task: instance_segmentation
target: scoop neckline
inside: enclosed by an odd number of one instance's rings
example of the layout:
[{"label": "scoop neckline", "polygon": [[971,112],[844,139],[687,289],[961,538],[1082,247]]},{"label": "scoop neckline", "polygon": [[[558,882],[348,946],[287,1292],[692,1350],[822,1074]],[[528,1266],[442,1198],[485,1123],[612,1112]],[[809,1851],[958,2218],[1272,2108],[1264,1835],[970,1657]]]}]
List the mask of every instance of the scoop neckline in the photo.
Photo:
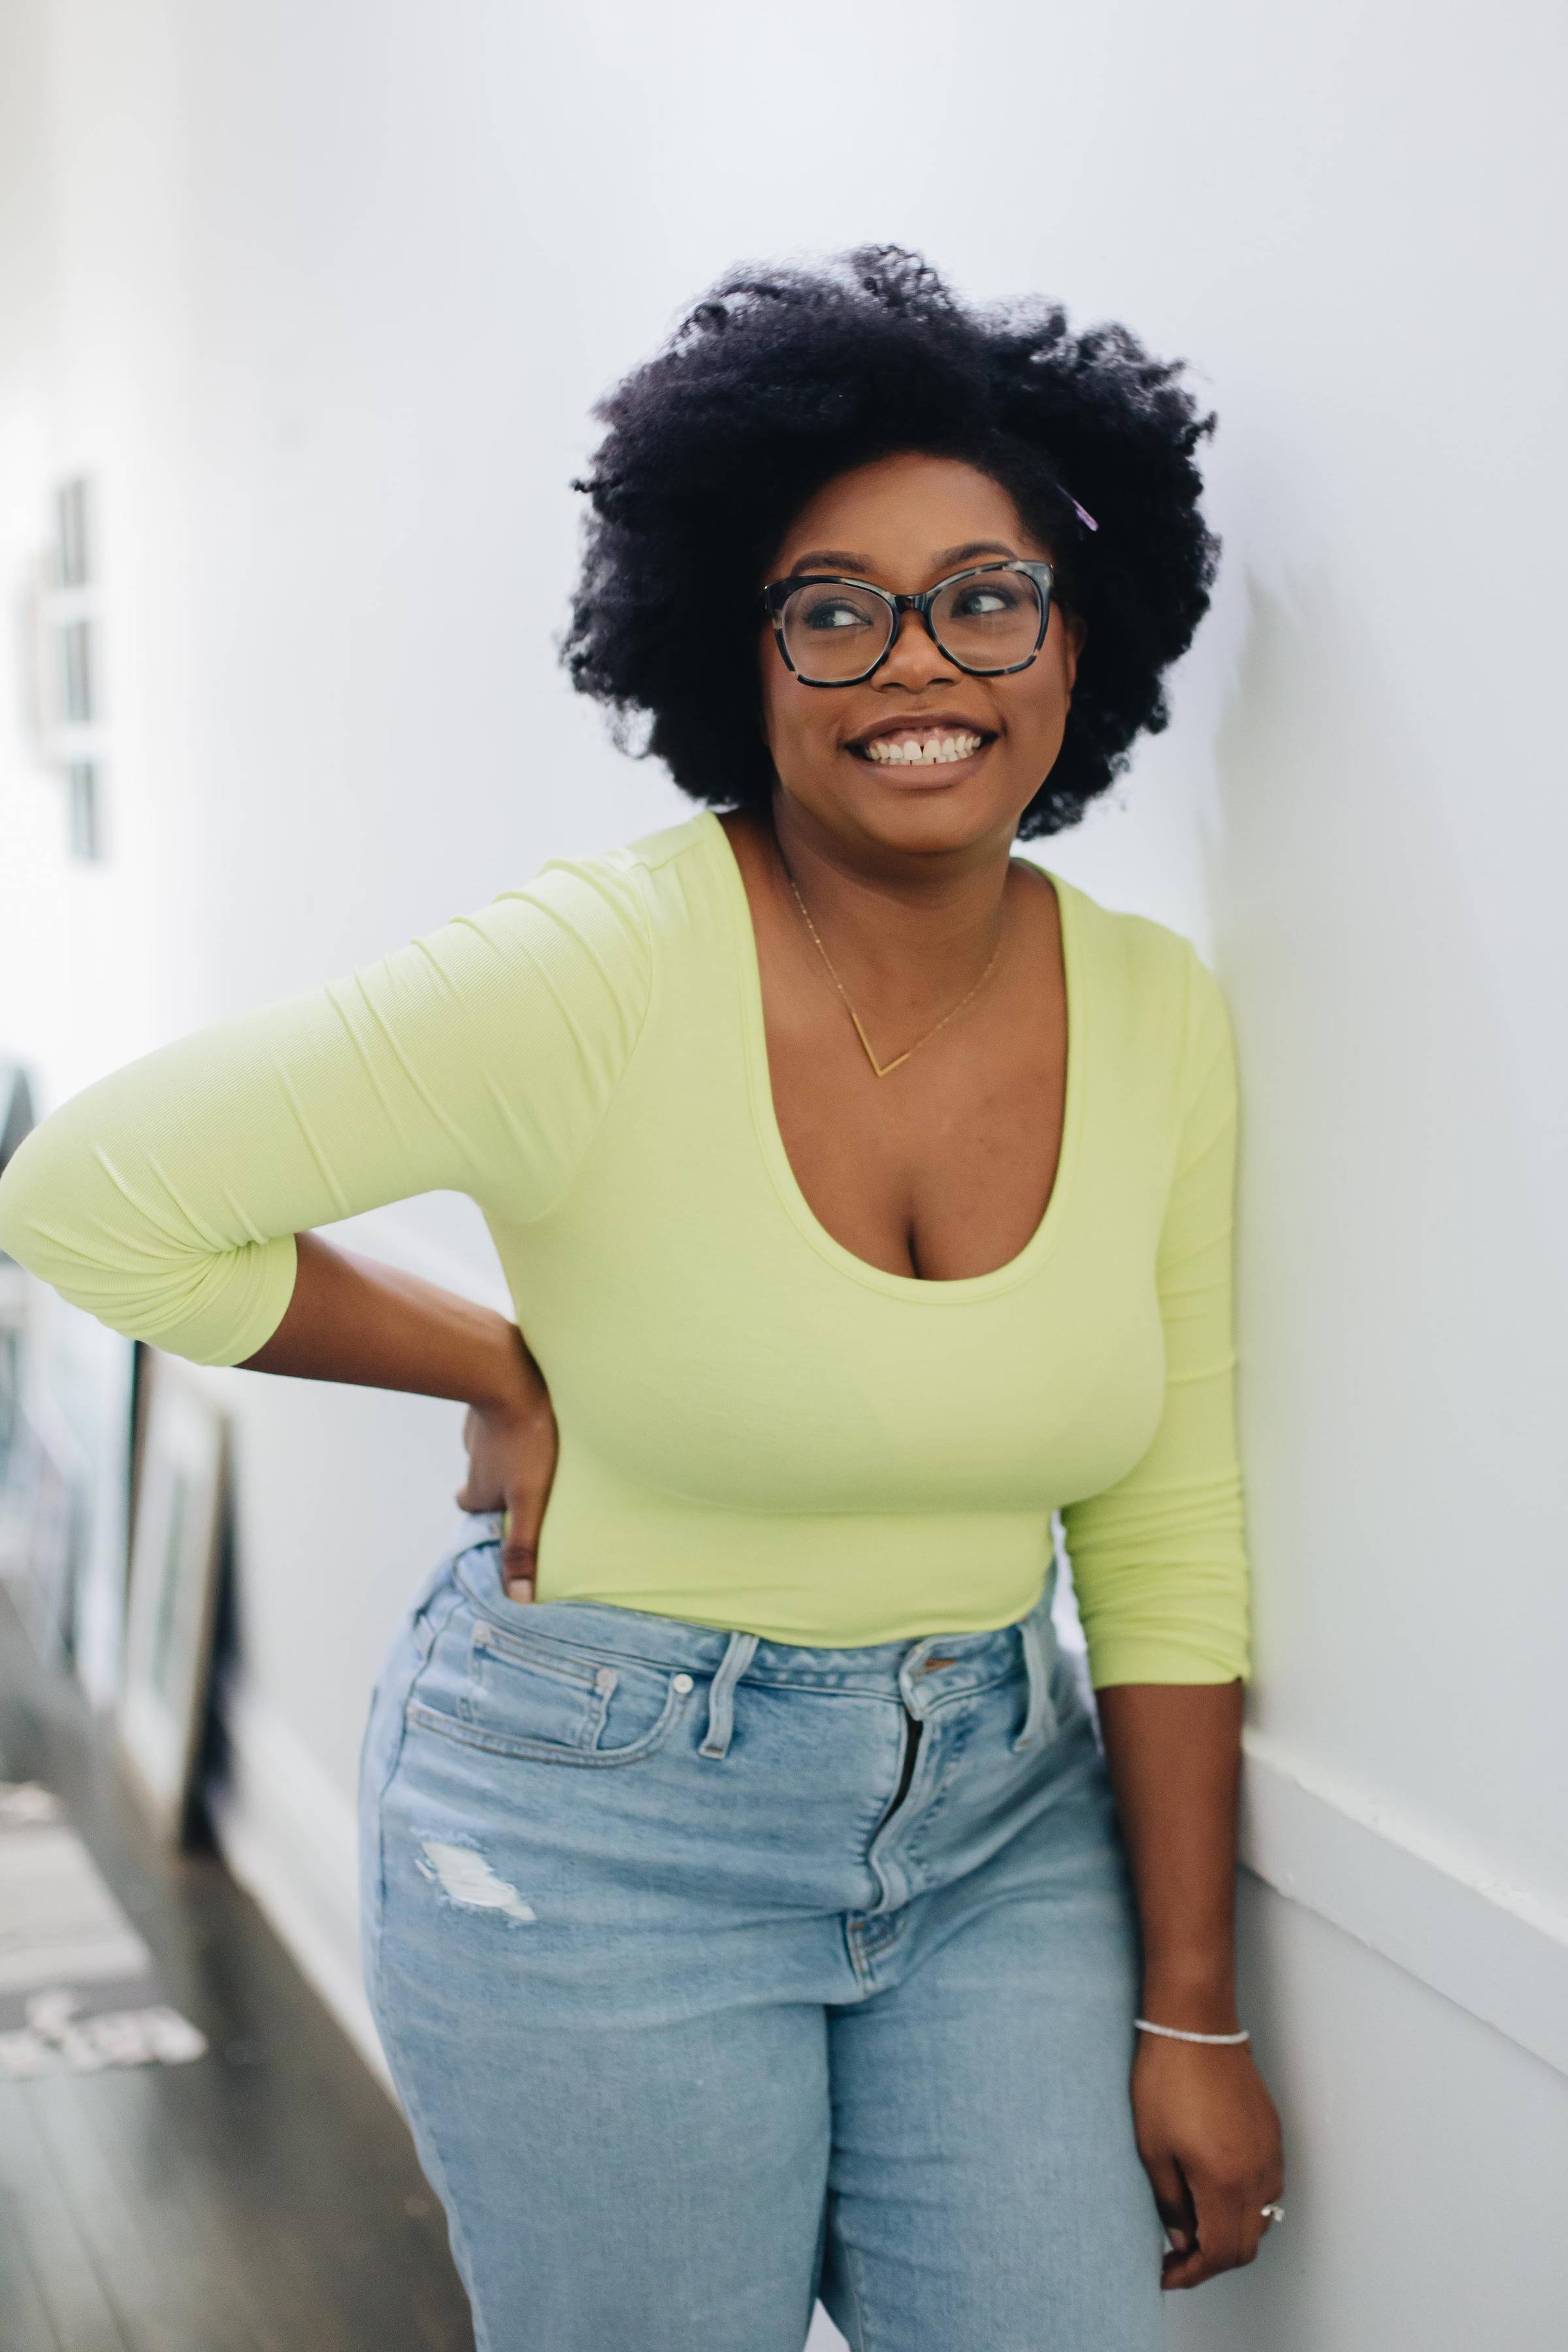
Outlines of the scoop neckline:
[{"label": "scoop neckline", "polygon": [[1067,1014],[1067,1068],[1061,1142],[1050,1194],[1035,1230],[1016,1256],[984,1274],[945,1280],[895,1274],[870,1264],[838,1242],[821,1223],[805,1196],[785,1149],[773,1093],[755,930],[742,874],[717,813],[708,809],[700,814],[723,872],[723,891],[737,954],[744,1064],[753,1129],[775,1190],[796,1229],[821,1258],[851,1279],[887,1297],[939,1307],[969,1304],[1005,1293],[1028,1279],[1053,1250],[1066,1217],[1080,1148],[1089,1013],[1076,890],[1042,867],[1057,894],[1061,933]]}]

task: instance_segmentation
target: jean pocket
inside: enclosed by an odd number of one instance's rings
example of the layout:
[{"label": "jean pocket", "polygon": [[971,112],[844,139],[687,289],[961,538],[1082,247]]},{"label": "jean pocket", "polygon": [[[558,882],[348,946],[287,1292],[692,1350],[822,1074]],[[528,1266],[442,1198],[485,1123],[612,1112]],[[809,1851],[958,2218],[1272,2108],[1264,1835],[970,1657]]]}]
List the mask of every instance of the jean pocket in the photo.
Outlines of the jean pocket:
[{"label": "jean pocket", "polygon": [[569,1643],[516,1633],[460,1611],[444,1630],[407,1709],[410,1721],[490,1752],[526,1759],[592,1767],[625,1765],[654,1753],[669,1735],[690,1691],[690,1678],[632,1659],[602,1660]]}]

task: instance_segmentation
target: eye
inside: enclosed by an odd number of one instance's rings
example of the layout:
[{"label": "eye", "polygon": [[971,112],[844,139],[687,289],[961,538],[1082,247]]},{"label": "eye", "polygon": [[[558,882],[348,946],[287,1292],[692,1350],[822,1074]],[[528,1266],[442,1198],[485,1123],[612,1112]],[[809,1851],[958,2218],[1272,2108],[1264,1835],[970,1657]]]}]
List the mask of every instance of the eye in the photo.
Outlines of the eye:
[{"label": "eye", "polygon": [[815,631],[827,631],[861,627],[868,625],[868,616],[863,608],[847,600],[825,600],[808,606],[803,616],[806,626]]},{"label": "eye", "polygon": [[954,614],[965,617],[984,617],[1015,611],[1021,601],[1018,593],[1008,585],[986,582],[974,583],[958,593],[953,604]]}]

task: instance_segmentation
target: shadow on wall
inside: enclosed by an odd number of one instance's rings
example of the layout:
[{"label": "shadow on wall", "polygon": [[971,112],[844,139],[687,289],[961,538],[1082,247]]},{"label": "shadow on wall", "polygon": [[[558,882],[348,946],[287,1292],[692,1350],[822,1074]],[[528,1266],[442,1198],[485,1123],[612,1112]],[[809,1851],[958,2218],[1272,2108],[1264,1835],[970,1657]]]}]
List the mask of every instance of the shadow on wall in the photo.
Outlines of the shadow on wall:
[{"label": "shadow on wall", "polygon": [[1560,1400],[1568,1392],[1568,1227],[1552,1198],[1552,1137],[1530,1056],[1560,1025],[1488,951],[1486,878],[1468,873],[1446,814],[1455,770],[1435,755],[1430,709],[1397,723],[1408,680],[1379,669],[1376,627],[1360,625],[1337,578],[1315,571],[1283,593],[1249,582],[1249,624],[1215,743],[1218,819],[1208,861],[1217,948],[1237,1034],[1245,1100],[1239,1276],[1243,1436],[1258,1576],[1258,1722],[1486,1851],[1492,1864],[1561,1901],[1568,1878],[1558,1826],[1521,1798],[1553,1776],[1557,1701],[1546,1666],[1563,1605],[1554,1559],[1564,1504]]},{"label": "shadow on wall", "polygon": [[[1560,1903],[1568,1874],[1556,1810],[1539,1806],[1539,1788],[1559,1785],[1562,1398],[1568,1390],[1568,1265],[1551,1178],[1553,1131],[1530,1057],[1558,1025],[1496,950],[1498,905],[1466,861],[1444,797],[1468,780],[1403,677],[1379,663],[1386,634],[1358,614],[1341,579],[1313,570],[1278,590],[1252,579],[1237,666],[1215,732],[1209,879],[1215,938],[1243,1068],[1243,1158],[1238,1259],[1242,1436],[1256,1574],[1256,1675],[1248,1710],[1271,1740],[1476,1860],[1476,1885],[1518,1885]],[[1499,2276],[1528,2311],[1553,2306],[1532,2183],[1561,2115],[1561,2078],[1307,1909],[1244,1877],[1240,1906],[1246,2016],[1286,2126],[1289,2224],[1254,2266],[1166,2314],[1173,2348],[1316,2352],[1328,2344],[1486,2341]],[[1499,2262],[1454,2272],[1440,2221],[1440,2182],[1480,2210]],[[1519,821],[1521,784],[1504,778],[1495,822]]]}]

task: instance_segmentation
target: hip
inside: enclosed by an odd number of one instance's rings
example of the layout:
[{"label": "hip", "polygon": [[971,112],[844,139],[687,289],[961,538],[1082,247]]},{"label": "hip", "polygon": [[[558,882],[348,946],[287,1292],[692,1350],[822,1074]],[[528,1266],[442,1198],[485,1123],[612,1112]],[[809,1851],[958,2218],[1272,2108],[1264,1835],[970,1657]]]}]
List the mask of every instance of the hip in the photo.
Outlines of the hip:
[{"label": "hip", "polygon": [[1057,1651],[1047,1591],[1027,1616],[997,1629],[845,1648],[810,1649],[594,1602],[511,1603],[501,1590],[496,1532],[475,1521],[475,1535],[443,1561],[410,1612],[378,1685],[365,1747],[363,1798],[366,1906],[374,1948],[393,1851],[451,1901],[528,1929],[531,1949],[563,1933],[578,1946],[637,1935],[711,1952],[717,1937],[826,1927],[834,1953],[852,1960],[838,1997],[853,1992],[855,1939],[891,1947],[918,1911],[934,1918],[963,1900],[1028,1902],[1047,1920],[1094,1919],[1122,1940],[1130,1929],[1125,1874],[1103,1766],[1075,1664]]}]

